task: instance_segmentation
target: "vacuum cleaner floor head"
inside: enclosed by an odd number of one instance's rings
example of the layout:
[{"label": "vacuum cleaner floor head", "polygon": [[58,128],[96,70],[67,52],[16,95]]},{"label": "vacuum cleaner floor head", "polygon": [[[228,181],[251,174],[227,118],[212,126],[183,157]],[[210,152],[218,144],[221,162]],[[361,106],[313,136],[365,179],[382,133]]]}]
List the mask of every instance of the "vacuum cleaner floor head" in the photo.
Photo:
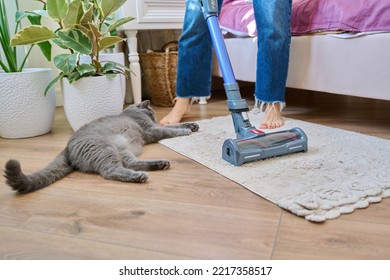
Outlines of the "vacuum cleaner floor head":
[{"label": "vacuum cleaner floor head", "polygon": [[250,161],[258,160],[277,156],[300,152],[306,152],[308,149],[308,143],[306,134],[299,128],[293,128],[293,129],[277,132],[265,134],[261,134],[256,136],[244,139],[226,139],[222,148],[222,158],[232,164],[238,166]]}]

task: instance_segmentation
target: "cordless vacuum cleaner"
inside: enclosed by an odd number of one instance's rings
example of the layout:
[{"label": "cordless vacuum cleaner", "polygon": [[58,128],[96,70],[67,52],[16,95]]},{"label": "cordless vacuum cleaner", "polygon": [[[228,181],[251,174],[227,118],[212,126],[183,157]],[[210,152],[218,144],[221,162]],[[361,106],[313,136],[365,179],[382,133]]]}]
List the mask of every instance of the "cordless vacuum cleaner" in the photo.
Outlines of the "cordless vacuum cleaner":
[{"label": "cordless vacuum cleaner", "polygon": [[237,139],[226,139],[222,148],[222,158],[230,163],[234,165],[239,166],[247,162],[293,153],[307,151],[307,137],[303,131],[299,128],[295,128],[288,130],[265,134],[251,125],[247,113],[249,110],[246,100],[241,97],[238,84],[235,78],[227,51],[218,21],[218,4],[217,0],[199,0],[209,30],[224,82],[224,86],[227,97],[228,108],[231,113],[236,134]]}]

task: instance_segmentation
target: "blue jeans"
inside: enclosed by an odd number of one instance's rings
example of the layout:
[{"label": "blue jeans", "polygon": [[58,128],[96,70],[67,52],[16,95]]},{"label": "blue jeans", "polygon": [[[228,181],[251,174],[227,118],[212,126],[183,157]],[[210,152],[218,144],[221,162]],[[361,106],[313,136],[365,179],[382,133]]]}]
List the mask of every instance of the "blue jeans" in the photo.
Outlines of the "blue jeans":
[{"label": "blue jeans", "polygon": [[[290,34],[290,24],[291,6],[292,0],[253,0],[254,12],[256,23],[258,27],[258,40],[257,67],[255,91],[255,96],[257,100],[269,103],[274,102],[285,102],[285,89],[287,77],[291,37]],[[197,0],[186,0],[186,9],[183,27],[182,34],[179,40],[179,47],[177,73],[177,86],[176,93],[178,97],[204,97],[210,95],[211,85],[212,63],[212,43],[206,22]],[[221,7],[223,0],[219,0],[219,7]]]}]

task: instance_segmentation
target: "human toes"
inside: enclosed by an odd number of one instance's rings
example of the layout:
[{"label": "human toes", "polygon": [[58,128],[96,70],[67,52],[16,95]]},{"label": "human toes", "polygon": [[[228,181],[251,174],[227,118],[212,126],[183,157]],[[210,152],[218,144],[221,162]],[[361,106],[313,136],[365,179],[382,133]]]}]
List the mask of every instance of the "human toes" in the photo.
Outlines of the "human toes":
[{"label": "human toes", "polygon": [[160,124],[165,126],[166,125],[172,125],[177,124],[179,123],[181,119],[176,117],[171,117],[167,116],[160,120]]},{"label": "human toes", "polygon": [[275,121],[271,122],[265,122],[260,124],[259,129],[273,129],[281,127],[284,125],[284,121]]}]

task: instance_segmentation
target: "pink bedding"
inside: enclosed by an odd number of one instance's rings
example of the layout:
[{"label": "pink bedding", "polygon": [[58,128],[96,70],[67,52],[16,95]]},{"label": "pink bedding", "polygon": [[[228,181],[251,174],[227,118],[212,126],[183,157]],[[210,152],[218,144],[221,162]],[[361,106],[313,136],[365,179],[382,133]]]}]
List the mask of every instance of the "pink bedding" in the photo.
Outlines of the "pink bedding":
[{"label": "pink bedding", "polygon": [[[390,0],[293,0],[292,16],[291,21],[291,35],[300,35],[317,32],[328,31],[372,32],[375,31],[390,31]],[[233,31],[240,35],[248,34],[251,36],[256,36],[256,25],[254,20],[252,3],[247,0],[225,0],[220,13],[219,20],[221,27],[229,31]]]}]

